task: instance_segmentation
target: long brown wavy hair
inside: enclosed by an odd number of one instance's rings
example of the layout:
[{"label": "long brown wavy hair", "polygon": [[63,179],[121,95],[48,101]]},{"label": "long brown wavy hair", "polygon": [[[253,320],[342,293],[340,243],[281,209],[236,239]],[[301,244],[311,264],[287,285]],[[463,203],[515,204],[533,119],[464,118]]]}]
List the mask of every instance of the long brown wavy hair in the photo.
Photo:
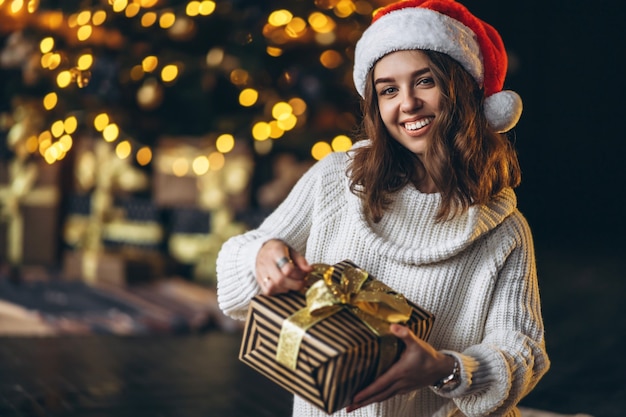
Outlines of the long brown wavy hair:
[{"label": "long brown wavy hair", "polygon": [[429,174],[441,195],[441,204],[436,220],[443,221],[463,212],[473,205],[485,204],[506,187],[518,187],[521,180],[521,172],[516,152],[506,135],[495,132],[488,124],[483,112],[484,94],[470,74],[463,69],[461,65],[447,55],[431,51],[422,51],[428,56],[435,81],[441,92],[441,111],[434,124],[432,138],[424,155],[423,162],[389,135],[382,121],[373,84],[373,68],[369,73],[362,103],[363,120],[360,135],[364,139],[369,139],[369,143],[356,149],[348,171],[351,191],[363,199],[366,215],[370,221],[377,222],[381,220],[386,209],[391,203],[395,192],[410,184],[417,187]]}]

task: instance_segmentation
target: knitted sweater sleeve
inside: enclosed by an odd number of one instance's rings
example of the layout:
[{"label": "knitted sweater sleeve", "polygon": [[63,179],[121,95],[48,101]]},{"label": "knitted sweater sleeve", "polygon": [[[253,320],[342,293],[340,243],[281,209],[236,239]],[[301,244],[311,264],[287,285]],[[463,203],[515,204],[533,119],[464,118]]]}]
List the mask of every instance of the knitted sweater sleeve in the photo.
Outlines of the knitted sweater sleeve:
[{"label": "knitted sweater sleeve", "polygon": [[466,416],[498,416],[507,415],[525,395],[531,391],[549,368],[550,364],[546,351],[533,245],[529,227],[521,214],[516,213],[497,229],[489,243],[496,259],[503,260],[499,268],[485,328],[485,335],[482,343],[470,347],[461,353],[449,352],[461,360],[462,384],[454,390],[443,395],[454,399],[457,406]]},{"label": "knitted sweater sleeve", "polygon": [[257,254],[263,244],[271,239],[281,239],[301,254],[305,252],[307,238],[311,225],[312,211],[315,206],[319,179],[328,163],[321,161],[306,172],[293,188],[287,197],[262,223],[258,228],[232,238],[224,243],[218,255],[216,267],[217,277],[217,289],[219,306],[224,313],[235,319],[245,319],[250,300],[261,291],[255,277],[255,267]]}]

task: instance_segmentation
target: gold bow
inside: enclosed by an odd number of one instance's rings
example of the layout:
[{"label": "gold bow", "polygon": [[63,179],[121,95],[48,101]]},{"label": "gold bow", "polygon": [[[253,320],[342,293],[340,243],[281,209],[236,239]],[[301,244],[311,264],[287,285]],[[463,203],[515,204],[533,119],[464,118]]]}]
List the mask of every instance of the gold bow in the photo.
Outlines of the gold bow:
[{"label": "gold bow", "polygon": [[294,313],[283,322],[277,348],[276,360],[290,369],[296,370],[298,353],[303,336],[310,327],[345,308],[361,320],[373,333],[382,338],[379,366],[379,372],[387,367],[394,360],[397,348],[396,337],[384,337],[390,335],[389,328],[390,323],[404,323],[410,319],[412,308],[403,296],[395,292],[379,281],[369,279],[368,272],[348,265],[342,272],[339,282],[335,282],[332,278],[335,267],[324,264],[313,264],[313,270],[306,279],[313,283],[306,292],[307,306]]}]

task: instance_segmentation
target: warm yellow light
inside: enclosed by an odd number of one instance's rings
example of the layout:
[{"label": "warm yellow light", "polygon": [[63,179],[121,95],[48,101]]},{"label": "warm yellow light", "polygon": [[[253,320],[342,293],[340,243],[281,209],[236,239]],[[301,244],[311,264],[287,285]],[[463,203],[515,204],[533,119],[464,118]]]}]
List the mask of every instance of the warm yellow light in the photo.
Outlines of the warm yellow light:
[{"label": "warm yellow light", "polygon": [[[139,2],[142,8],[150,8],[155,6],[159,0],[139,0]],[[138,0],[133,0],[136,1]]]},{"label": "warm yellow light", "polygon": [[127,18],[131,18],[137,15],[141,10],[140,4],[132,3],[130,4],[129,4],[125,11],[125,15]]},{"label": "warm yellow light", "polygon": [[46,110],[50,110],[57,106],[58,101],[58,97],[56,93],[55,92],[51,92],[46,95],[43,100],[43,105]]},{"label": "warm yellow light", "polygon": [[248,72],[242,69],[236,69],[230,72],[230,79],[232,83],[239,86],[247,84],[249,79],[249,75]]},{"label": "warm yellow light", "polygon": [[216,147],[218,151],[222,153],[226,153],[230,152],[234,148],[235,142],[233,135],[229,134],[221,134],[216,140]]},{"label": "warm yellow light", "polygon": [[67,118],[66,118],[63,124],[64,131],[69,134],[72,134],[77,130],[78,124],[77,118],[75,116],[71,116]]},{"label": "warm yellow light", "polygon": [[102,135],[105,141],[110,142],[116,141],[119,136],[119,128],[117,124],[113,123],[112,123],[108,125],[107,125],[102,132]]},{"label": "warm yellow light", "polygon": [[42,131],[38,137],[38,141],[41,147],[44,143],[51,143],[52,139],[52,135],[50,131]]},{"label": "warm yellow light", "polygon": [[91,37],[92,33],[92,26],[90,25],[84,25],[79,28],[77,32],[77,39],[80,41],[85,41]]},{"label": "warm yellow light", "polygon": [[320,33],[328,33],[334,30],[336,26],[335,22],[323,13],[319,12],[314,12],[309,15],[308,21],[314,31]]},{"label": "warm yellow light", "polygon": [[177,77],[179,72],[177,65],[173,64],[169,64],[171,65],[167,65],[162,69],[161,73],[161,77],[164,82],[170,82],[174,81]]},{"label": "warm yellow light", "polygon": [[127,6],[128,5],[128,1],[126,0],[114,0],[112,3],[112,7],[114,12],[118,13],[123,11]]},{"label": "warm yellow light", "polygon": [[280,128],[286,131],[292,130],[296,125],[297,123],[297,119],[295,115],[291,114],[287,115],[288,116],[277,120],[277,123]]},{"label": "warm yellow light", "polygon": [[36,152],[38,152],[37,151],[39,147],[39,142],[37,136],[33,135],[32,134],[25,142],[25,147],[27,151],[28,152],[32,154]]},{"label": "warm yellow light", "polygon": [[13,0],[10,7],[11,13],[16,14],[20,12],[24,5],[22,0]]},{"label": "warm yellow light", "polygon": [[67,26],[71,28],[76,28],[74,27],[78,26],[77,21],[77,14],[72,14],[68,16],[67,21]]},{"label": "warm yellow light", "polygon": [[271,132],[271,129],[268,123],[264,122],[258,122],[253,126],[252,131],[252,135],[255,140],[262,141],[268,139]]},{"label": "warm yellow light", "polygon": [[144,166],[148,165],[151,162],[152,158],[152,152],[150,148],[146,146],[144,146],[138,150],[136,155],[136,159],[139,165]]},{"label": "warm yellow light", "polygon": [[83,71],[87,70],[92,67],[93,61],[93,56],[90,54],[84,54],[79,57],[77,61],[77,68]]},{"label": "warm yellow light", "polygon": [[343,62],[343,58],[340,53],[334,50],[325,50],[320,56],[320,61],[323,66],[329,69],[334,69],[340,66]]},{"label": "warm yellow light", "polygon": [[132,147],[129,141],[125,140],[117,144],[115,151],[116,154],[119,159],[125,159],[129,157],[132,151]]},{"label": "warm yellow light", "polygon": [[174,13],[170,12],[166,12],[161,15],[161,16],[159,20],[159,24],[161,28],[165,29],[169,28],[173,26],[176,20],[176,17]]},{"label": "warm yellow light", "polygon": [[339,135],[332,139],[331,145],[334,152],[344,152],[348,150],[352,147],[352,141],[348,136],[344,135]]},{"label": "warm yellow light", "polygon": [[44,153],[44,157],[47,163],[51,164],[58,160],[61,156],[61,152],[57,146],[49,146]]},{"label": "warm yellow light", "polygon": [[291,106],[293,110],[293,114],[297,116],[304,114],[307,108],[306,102],[303,99],[296,97],[291,99],[288,102],[290,106]]},{"label": "warm yellow light", "polygon": [[269,46],[266,49],[267,54],[273,57],[278,57],[282,55],[283,51],[281,48]]},{"label": "warm yellow light", "polygon": [[57,85],[61,88],[66,88],[72,81],[72,77],[70,72],[66,70],[65,71],[61,71],[57,76],[56,81],[57,81]]},{"label": "warm yellow light", "polygon": [[202,16],[207,16],[211,14],[215,11],[216,7],[216,3],[213,1],[206,0],[202,1],[199,7],[199,14],[204,15]]},{"label": "warm yellow light", "polygon": [[142,63],[142,67],[145,72],[152,72],[157,68],[158,64],[158,58],[155,56],[148,56],[143,59]]},{"label": "warm yellow light", "polygon": [[222,62],[224,58],[224,50],[221,48],[216,48],[213,48],[207,53],[206,62],[209,67],[215,67],[219,66]]},{"label": "warm yellow light", "polygon": [[200,2],[198,1],[191,1],[187,4],[186,9],[186,15],[192,17],[198,16],[200,7]]},{"label": "warm yellow light", "polygon": [[60,138],[58,137],[62,136],[65,131],[64,126],[64,122],[60,120],[58,120],[53,123],[50,130],[52,134],[55,138]]},{"label": "warm yellow light", "polygon": [[273,117],[277,120],[283,120],[288,118],[293,112],[292,106],[285,102],[277,102],[272,108],[272,117]]},{"label": "warm yellow light", "polygon": [[66,153],[70,151],[73,145],[73,141],[72,137],[68,134],[66,134],[59,138],[58,145],[60,149],[64,153]]},{"label": "warm yellow light", "polygon": [[91,19],[91,12],[86,10],[81,12],[77,15],[76,21],[79,26],[85,25],[88,24]]},{"label": "warm yellow light", "polygon": [[105,11],[101,10],[94,12],[93,16],[92,17],[92,24],[95,26],[99,26],[103,24],[106,20],[107,15]]},{"label": "warm yellow light", "polygon": [[321,141],[314,144],[311,150],[311,154],[314,159],[316,160],[320,160],[322,159],[329,154],[332,153],[332,149],[330,145],[326,142]]},{"label": "warm yellow light", "polygon": [[146,12],[141,18],[141,25],[144,27],[149,27],[153,25],[154,25],[157,20],[157,14],[153,12]]},{"label": "warm yellow light", "polygon": [[46,151],[52,146],[52,140],[49,138],[39,139],[39,151],[40,155],[45,156]]},{"label": "warm yellow light", "polygon": [[305,33],[307,27],[307,23],[302,18],[296,17],[287,24],[285,28],[285,32],[289,37],[293,38],[297,38],[301,36]]},{"label": "warm yellow light", "polygon": [[130,71],[130,76],[131,80],[136,81],[138,81],[142,79],[144,75],[144,71],[141,65],[135,65]]},{"label": "warm yellow light", "polygon": [[192,169],[194,173],[198,176],[200,176],[206,174],[209,170],[209,158],[203,155],[195,158],[192,163]]},{"label": "warm yellow light", "polygon": [[32,14],[36,12],[39,7],[39,0],[29,0],[28,3],[27,8],[28,12]]},{"label": "warm yellow light", "polygon": [[51,37],[47,37],[43,39],[42,39],[40,43],[40,51],[44,54],[50,52],[54,48],[55,42],[53,38]]},{"label": "warm yellow light", "polygon": [[286,25],[293,19],[293,15],[290,11],[283,9],[277,10],[271,13],[268,18],[268,23],[273,26],[278,27]]},{"label": "warm yellow light", "polygon": [[270,129],[270,133],[269,137],[273,139],[277,139],[283,136],[284,132],[285,131],[281,128],[276,120],[274,120],[269,122]]},{"label": "warm yellow light", "polygon": [[245,107],[249,107],[252,106],[257,102],[259,94],[255,89],[249,88],[245,88],[247,89],[242,90],[239,95],[239,104]]},{"label": "warm yellow light", "polygon": [[208,157],[210,170],[214,171],[218,171],[222,169],[225,163],[225,158],[223,154],[219,152],[212,152]]},{"label": "warm yellow light", "polygon": [[94,127],[97,131],[102,132],[109,124],[110,119],[109,118],[108,114],[104,113],[102,113],[97,115],[94,119]]},{"label": "warm yellow light", "polygon": [[338,17],[342,18],[346,18],[353,14],[356,10],[356,6],[352,0],[341,0],[334,6],[334,12]]},{"label": "warm yellow light", "polygon": [[178,158],[173,162],[172,167],[172,172],[175,176],[180,177],[182,177],[186,175],[189,171],[189,163],[187,159],[185,158]]}]

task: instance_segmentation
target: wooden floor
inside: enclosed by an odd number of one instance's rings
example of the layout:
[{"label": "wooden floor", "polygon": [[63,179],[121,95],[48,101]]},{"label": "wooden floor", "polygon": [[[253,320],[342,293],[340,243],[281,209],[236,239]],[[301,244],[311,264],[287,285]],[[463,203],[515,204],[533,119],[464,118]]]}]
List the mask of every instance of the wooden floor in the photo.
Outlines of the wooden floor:
[{"label": "wooden floor", "polygon": [[60,416],[105,417],[238,417],[259,416],[278,417],[291,415],[291,395],[239,362],[237,358],[240,335],[215,331],[201,335],[123,338],[112,336],[97,336],[0,339],[0,417]]},{"label": "wooden floor", "polygon": [[[27,337],[22,336],[0,337],[0,417],[284,417],[291,416],[292,396],[240,362],[238,356],[241,333],[236,328],[229,331],[212,328],[204,331],[170,334],[125,336],[100,334]],[[591,415],[595,417],[624,417],[626,408],[626,357],[622,354],[626,338],[626,304],[623,300],[626,289],[626,259],[621,255],[601,255],[590,258],[588,254],[551,252],[542,250],[538,261],[548,348],[553,367],[521,405],[528,408],[527,417],[553,417],[555,412],[564,415]],[[12,325],[19,325],[14,317],[24,317],[23,312],[10,312]],[[180,317],[193,317],[183,310]]]}]

